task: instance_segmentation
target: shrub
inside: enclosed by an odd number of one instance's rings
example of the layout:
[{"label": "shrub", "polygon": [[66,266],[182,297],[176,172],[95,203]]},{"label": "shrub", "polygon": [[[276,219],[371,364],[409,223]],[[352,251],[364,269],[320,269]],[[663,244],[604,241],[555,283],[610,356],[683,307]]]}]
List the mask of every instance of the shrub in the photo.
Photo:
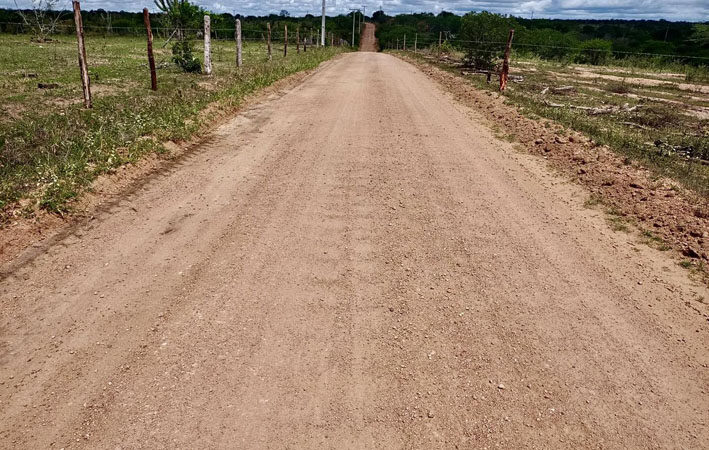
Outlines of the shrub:
[{"label": "shrub", "polygon": [[503,53],[509,30],[515,26],[515,20],[501,15],[485,11],[478,13],[468,13],[461,20],[461,37],[466,53],[464,60],[465,64],[482,70],[492,70]]},{"label": "shrub", "polygon": [[193,73],[201,72],[201,63],[193,56],[190,43],[186,40],[182,40],[175,43],[172,48],[173,56],[173,60],[184,72]]},{"label": "shrub", "polygon": [[579,46],[578,53],[576,54],[575,61],[582,64],[601,65],[606,64],[612,55],[612,42],[601,39],[592,39],[582,42]]}]

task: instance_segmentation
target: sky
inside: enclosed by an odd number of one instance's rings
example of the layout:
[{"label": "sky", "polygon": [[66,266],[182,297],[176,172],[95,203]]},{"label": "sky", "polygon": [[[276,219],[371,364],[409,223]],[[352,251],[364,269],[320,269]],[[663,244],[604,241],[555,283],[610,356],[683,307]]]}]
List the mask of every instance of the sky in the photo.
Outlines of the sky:
[{"label": "sky", "polygon": [[[434,12],[448,11],[461,14],[471,11],[488,11],[525,17],[566,18],[597,19],[654,19],[704,21],[709,21],[709,0],[530,0],[526,1],[512,0],[489,0],[485,1],[469,0],[374,0],[370,2],[363,0],[327,0],[327,11],[329,16],[348,12],[349,8],[360,8],[365,4],[367,14],[381,8],[389,15],[416,12]],[[293,16],[301,16],[307,14],[320,15],[322,0],[195,0],[192,1],[211,11],[237,13],[244,15],[265,15],[286,10]],[[156,10],[152,0],[81,0],[82,9],[96,9],[138,11],[147,6],[152,10]],[[16,2],[21,7],[28,7],[33,0],[0,0],[0,7],[14,8]],[[58,0],[65,10],[70,8],[70,0]]]}]

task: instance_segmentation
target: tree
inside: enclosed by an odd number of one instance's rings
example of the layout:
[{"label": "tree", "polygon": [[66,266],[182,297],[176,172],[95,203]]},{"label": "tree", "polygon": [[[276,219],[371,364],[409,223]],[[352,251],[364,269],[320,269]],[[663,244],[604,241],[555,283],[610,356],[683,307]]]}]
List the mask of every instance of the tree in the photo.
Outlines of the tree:
[{"label": "tree", "polygon": [[527,30],[523,29],[519,30],[515,35],[515,41],[525,45],[518,47],[519,51],[538,54],[541,58],[548,59],[565,60],[573,55],[579,41],[571,34],[548,28]]},{"label": "tree", "polygon": [[697,42],[700,47],[709,47],[709,24],[698,24],[693,25],[693,31],[691,36],[691,40]]},{"label": "tree", "polygon": [[200,13],[203,12],[199,6],[193,5],[187,0],[154,0],[155,5],[165,14],[164,18],[167,26],[173,29],[179,40],[183,40],[185,36],[185,30],[191,26],[197,27],[200,22],[199,19]]},{"label": "tree", "polygon": [[197,72],[201,71],[201,63],[193,56],[190,41],[186,39],[185,32],[189,26],[197,26],[199,23],[199,17],[203,11],[200,7],[190,4],[188,0],[154,0],[156,5],[165,15],[165,19],[177,37],[177,42],[172,46],[173,60],[184,72]]},{"label": "tree", "polygon": [[55,33],[58,22],[61,17],[61,12],[56,12],[55,8],[58,4],[60,0],[32,0],[32,6],[29,14],[19,8],[15,0],[15,4],[17,11],[23,22],[23,24],[30,28],[37,42],[45,42],[51,34]]},{"label": "tree", "polygon": [[279,16],[284,18],[289,17],[290,17],[290,13],[287,10],[283,9],[281,10],[280,11]]},{"label": "tree", "polygon": [[375,11],[372,15],[372,20],[374,23],[381,24],[385,23],[390,17],[386,15],[384,11],[382,10],[377,10],[379,11]]},{"label": "tree", "polygon": [[468,65],[481,70],[492,70],[497,61],[501,58],[510,29],[515,27],[516,22],[512,19],[497,14],[484,11],[479,13],[472,12],[463,16],[461,23],[461,39],[466,52],[464,62]]},{"label": "tree", "polygon": [[613,42],[601,39],[590,39],[592,40],[583,41],[579,46],[579,51],[575,58],[576,62],[584,64],[601,65],[605,64],[609,60],[612,55],[612,43]]}]

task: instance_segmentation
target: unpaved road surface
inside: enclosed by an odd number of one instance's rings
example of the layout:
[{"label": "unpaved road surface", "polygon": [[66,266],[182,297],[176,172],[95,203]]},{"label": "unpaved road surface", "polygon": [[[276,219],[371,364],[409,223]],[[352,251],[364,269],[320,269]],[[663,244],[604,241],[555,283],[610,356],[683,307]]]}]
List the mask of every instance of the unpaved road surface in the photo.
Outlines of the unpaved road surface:
[{"label": "unpaved road surface", "polygon": [[208,142],[103,214],[52,245],[39,244],[4,269],[0,290],[0,448],[237,448],[626,447],[704,447],[709,440],[709,369],[706,290],[688,280],[686,272],[658,251],[634,243],[632,235],[610,231],[601,213],[583,207],[586,194],[548,171],[541,158],[521,154],[476,121],[476,112],[459,105],[414,67],[389,55],[359,52],[328,62],[300,85],[256,105],[220,128]]},{"label": "unpaved road surface", "polygon": [[363,31],[361,37],[360,46],[359,50],[366,52],[377,52],[377,41],[375,35],[375,25],[371,23],[365,23]]}]

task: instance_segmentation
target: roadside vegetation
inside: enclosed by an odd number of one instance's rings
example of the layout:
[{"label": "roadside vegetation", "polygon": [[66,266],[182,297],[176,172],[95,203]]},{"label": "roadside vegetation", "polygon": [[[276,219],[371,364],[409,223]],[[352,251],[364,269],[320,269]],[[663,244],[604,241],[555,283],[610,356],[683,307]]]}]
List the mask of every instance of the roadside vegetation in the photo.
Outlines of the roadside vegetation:
[{"label": "roadside vegetation", "polygon": [[[76,41],[69,35],[55,35],[49,42],[34,42],[26,35],[1,34],[0,45],[5,50],[0,53],[0,92],[2,115],[0,119],[0,224],[11,219],[21,205],[24,214],[32,214],[38,207],[60,213],[67,211],[71,201],[98,176],[148,153],[165,151],[162,142],[189,138],[215,118],[203,113],[208,106],[217,105],[220,115],[232,110],[249,94],[295,72],[311,69],[346,48],[340,47],[309,47],[307,52],[296,53],[294,47],[284,59],[281,46],[274,44],[273,60],[268,62],[266,46],[263,42],[246,42],[244,49],[244,65],[240,70],[235,67],[234,40],[212,40],[213,75],[207,77],[197,73],[184,73],[172,60],[172,50],[156,39],[155,56],[158,66],[159,91],[151,92],[144,37],[96,36],[86,38],[87,51],[94,104],[92,109],[83,109],[81,91],[76,62]],[[201,56],[203,51],[201,40],[192,41],[193,54]]]},{"label": "roadside vegetation", "polygon": [[436,15],[429,13],[405,14],[392,17],[378,10],[372,17],[377,26],[376,35],[382,49],[402,48],[405,36],[411,49],[416,38],[419,49],[438,44],[440,38],[452,48],[465,52],[471,63],[475,56],[490,60],[500,57],[510,29],[515,29],[514,48],[517,53],[558,62],[603,65],[607,64],[646,69],[670,68],[674,72],[686,73],[688,77],[707,77],[709,60],[709,23],[675,22],[648,20],[600,20],[532,19],[500,15],[487,12],[469,13],[461,17],[445,11]]},{"label": "roadside vegetation", "polygon": [[[58,213],[67,212],[71,202],[99,175],[148,153],[163,152],[163,141],[188,139],[217,117],[232,111],[246,95],[298,71],[311,69],[336,54],[348,50],[352,27],[352,14],[327,18],[326,47],[319,47],[320,18],[312,15],[293,19],[286,9],[266,17],[245,17],[226,13],[216,14],[186,0],[150,0],[146,5],[158,10],[151,17],[158,85],[157,92],[150,90],[150,74],[147,62],[145,25],[142,12],[81,11],[93,102],[93,109],[81,108],[82,91],[77,64],[76,30],[71,12],[58,9],[61,4],[56,0],[41,0],[31,4],[32,10],[0,9],[0,111],[0,226],[18,214],[31,215],[39,208]],[[207,14],[211,20],[212,75],[203,75],[203,18]],[[244,66],[236,68],[235,21],[238,17],[241,21]],[[284,57],[284,41],[287,37],[289,54]],[[268,35],[271,39],[271,58],[267,51]]]},{"label": "roadside vegetation", "polygon": [[[608,146],[631,161],[641,162],[653,171],[657,177],[666,176],[676,180],[686,187],[702,196],[709,197],[709,83],[687,83],[678,79],[682,74],[646,72],[638,70],[630,71],[622,67],[577,65],[562,64],[513,54],[510,72],[513,81],[504,92],[505,99],[520,107],[527,116],[548,118],[587,135],[599,144]],[[476,88],[497,92],[499,87],[496,82],[487,83],[485,75],[465,68],[464,52],[454,52],[437,59],[436,51],[432,50],[414,55],[448,70],[463,74]]]},{"label": "roadside vegetation", "polygon": [[[407,51],[413,50],[411,36],[415,36],[419,56],[448,70],[462,73],[477,87],[484,90],[498,91],[496,80],[504,47],[510,29],[515,29],[509,83],[503,95],[530,116],[548,118],[587,135],[599,144],[606,145],[627,158],[628,163],[637,160],[652,170],[656,177],[668,176],[704,197],[709,197],[709,66],[709,57],[709,38],[706,24],[663,23],[665,34],[697,39],[691,47],[669,39],[663,51],[677,51],[686,54],[672,57],[616,52],[615,48],[630,39],[654,41],[660,29],[658,22],[646,21],[637,23],[592,21],[532,21],[483,12],[467,14],[461,18],[409,15],[386,19],[379,33],[388,42],[403,31],[411,32],[408,21],[415,19],[418,28],[454,27],[455,33],[441,33],[442,41],[425,42],[427,34],[408,34]],[[654,50],[646,43],[636,45],[637,50]],[[628,37],[624,41],[617,37],[624,28]],[[397,40],[397,47],[403,51],[403,36]],[[600,33],[608,39],[597,38]]]}]

